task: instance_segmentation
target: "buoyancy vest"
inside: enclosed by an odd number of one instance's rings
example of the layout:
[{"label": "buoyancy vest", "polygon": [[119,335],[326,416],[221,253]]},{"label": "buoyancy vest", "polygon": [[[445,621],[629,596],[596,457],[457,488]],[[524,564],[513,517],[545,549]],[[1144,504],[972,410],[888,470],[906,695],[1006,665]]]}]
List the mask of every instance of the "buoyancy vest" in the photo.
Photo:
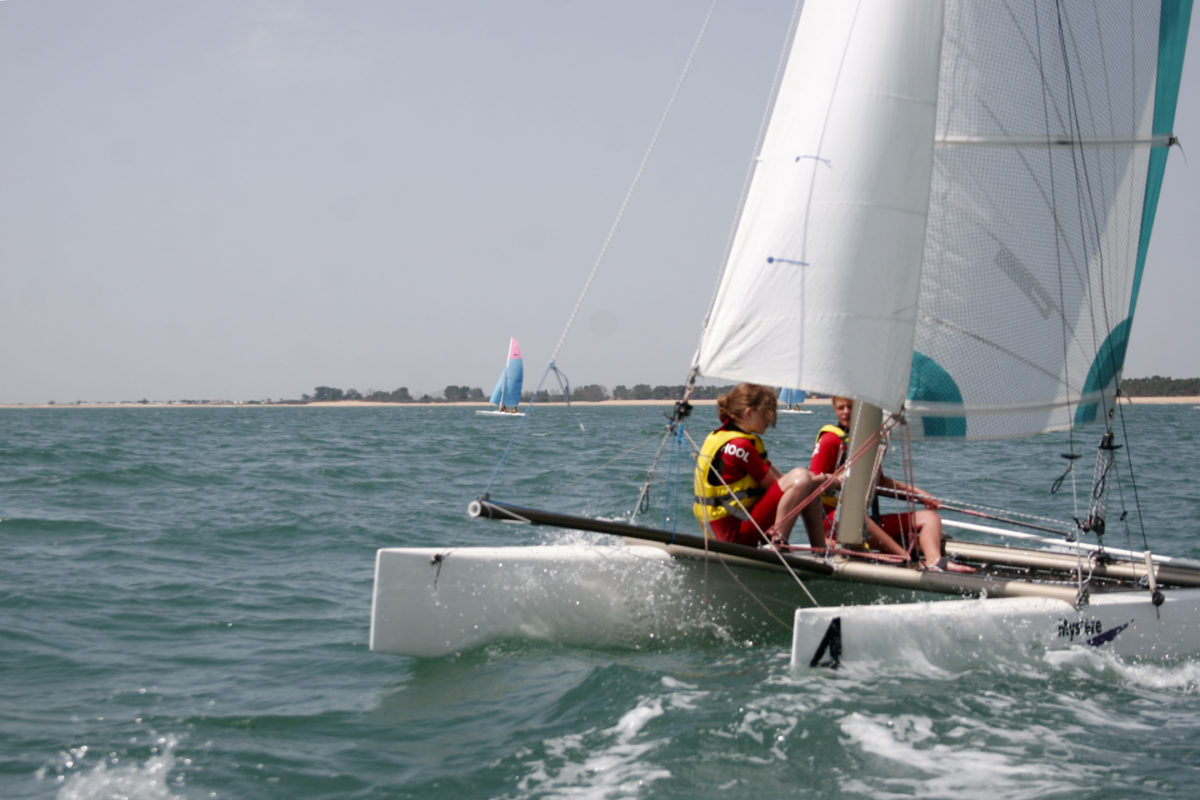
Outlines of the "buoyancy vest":
[{"label": "buoyancy vest", "polygon": [[[848,432],[837,425],[827,424],[820,429],[817,435],[814,450],[815,456],[820,444],[820,440],[825,433],[832,433],[838,436],[841,441],[836,467],[840,467],[845,460],[848,450]],[[836,507],[838,500],[838,489],[834,486],[822,493],[821,498],[823,505],[829,509]]]},{"label": "buoyancy vest", "polygon": [[694,472],[694,498],[693,513],[701,523],[717,520],[732,515],[741,519],[749,519],[749,511],[765,491],[754,478],[748,474],[727,485],[720,480],[721,465],[720,460],[722,452],[732,439],[741,438],[751,441],[759,455],[765,460],[767,454],[763,441],[758,435],[737,430],[718,429],[710,433],[703,443]]}]

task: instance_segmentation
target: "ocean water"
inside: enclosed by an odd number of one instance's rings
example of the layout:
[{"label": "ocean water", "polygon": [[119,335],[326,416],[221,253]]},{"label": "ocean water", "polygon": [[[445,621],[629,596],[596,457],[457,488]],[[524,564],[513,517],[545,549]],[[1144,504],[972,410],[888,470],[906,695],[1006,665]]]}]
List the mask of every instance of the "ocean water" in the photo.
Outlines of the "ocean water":
[{"label": "ocean water", "polygon": [[[660,479],[681,468],[668,446],[655,463],[665,420],[658,407],[538,408],[526,421],[477,417],[470,408],[258,408],[0,409],[0,798],[893,798],[1191,798],[1200,795],[1200,662],[1125,663],[1094,652],[1004,652],[962,665],[896,664],[794,673],[788,665],[788,632],[752,641],[707,638],[663,647],[588,649],[538,642],[501,642],[447,658],[419,660],[371,653],[367,644],[373,557],[381,545],[545,543],[568,533],[467,519],[465,505],[486,489],[499,500],[626,519],[651,468]],[[1200,410],[1180,405],[1127,407],[1121,422],[1133,445],[1118,452],[1123,477],[1110,498],[1110,545],[1125,545],[1118,508],[1124,501],[1134,548],[1143,535],[1160,551],[1200,558],[1196,519],[1200,518]],[[1048,493],[1064,466],[1065,435],[1023,441],[916,446],[917,484],[954,502],[1016,508],[1061,520],[1079,513],[1068,491]],[[825,409],[814,416],[784,416],[768,437],[772,459],[783,466],[804,463]],[[643,523],[675,525],[671,495],[656,482]],[[1075,436],[1085,497],[1098,429]],[[713,423],[711,407],[699,407],[689,428],[698,440]]]}]

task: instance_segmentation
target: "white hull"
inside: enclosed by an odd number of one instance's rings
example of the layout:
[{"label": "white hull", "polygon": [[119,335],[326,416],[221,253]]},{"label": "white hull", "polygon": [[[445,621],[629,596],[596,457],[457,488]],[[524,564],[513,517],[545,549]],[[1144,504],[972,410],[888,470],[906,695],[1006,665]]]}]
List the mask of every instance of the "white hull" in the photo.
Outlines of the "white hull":
[{"label": "white hull", "polygon": [[[1200,588],[1166,588],[1163,606],[1152,605],[1148,591],[1093,591],[1089,605],[1075,611],[1076,590],[1068,580],[1032,581],[985,575],[934,573],[843,558],[791,557],[796,576],[761,551],[749,551],[757,559],[683,546],[627,539],[621,545],[565,544],[520,547],[386,548],[377,551],[369,644],[373,651],[416,657],[439,657],[502,640],[537,641],[573,646],[632,648],[670,645],[701,638],[755,643],[776,635],[794,618],[793,662],[808,665],[835,617],[840,618],[843,662],[915,653],[956,658],[978,652],[983,644],[1062,647],[1101,637],[1094,645],[1127,657],[1166,657],[1200,654]],[[1021,548],[1002,548],[949,541],[947,549],[1011,569],[1060,569],[1075,562],[1075,556]],[[1094,567],[1096,581],[1136,582],[1146,569],[1135,561]],[[1156,565],[1160,579],[1194,587],[1200,583],[1192,566]]]},{"label": "white hull", "polygon": [[[441,657],[494,641],[516,640],[599,647],[634,648],[666,644],[699,636],[757,638],[785,627],[796,607],[812,603],[784,568],[687,549],[687,558],[674,557],[670,547],[632,542],[624,547],[575,544],[517,547],[421,548],[383,548],[377,552],[371,620],[370,648],[375,651],[417,657]],[[820,577],[804,576],[818,602],[867,602],[883,593],[899,600],[919,598],[910,588],[834,583]]]},{"label": "white hull", "polygon": [[802,414],[809,415],[815,413],[811,410],[805,409],[779,409],[778,412],[780,414]]},{"label": "white hull", "polygon": [[1163,604],[1155,607],[1147,590],[1096,595],[1080,610],[1064,600],[1038,597],[1019,597],[801,609],[796,610],[791,664],[797,668],[830,664],[832,657],[827,637],[836,618],[840,663],[895,661],[949,665],[986,657],[997,648],[1049,650],[1088,646],[1127,658],[1166,659],[1200,655],[1200,589],[1168,589]]},{"label": "white hull", "polygon": [[524,417],[526,413],[518,411],[511,412],[509,411],[487,410],[475,410],[477,415],[485,416],[508,417]]}]

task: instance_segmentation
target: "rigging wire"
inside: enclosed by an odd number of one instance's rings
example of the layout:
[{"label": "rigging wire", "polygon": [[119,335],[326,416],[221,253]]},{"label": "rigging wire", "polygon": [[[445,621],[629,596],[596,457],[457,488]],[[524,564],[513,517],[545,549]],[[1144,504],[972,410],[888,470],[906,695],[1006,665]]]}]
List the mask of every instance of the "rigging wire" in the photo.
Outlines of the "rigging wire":
[{"label": "rigging wire", "polygon": [[[899,426],[900,434],[900,449],[901,471],[904,483],[910,487],[915,487],[915,469],[912,449],[911,432],[907,425]],[[908,538],[906,546],[911,561],[919,545],[919,536],[914,528]],[[913,493],[905,493],[905,513],[912,514],[917,510],[916,505],[917,494]],[[882,467],[882,455],[889,449],[892,436],[889,432],[882,448],[879,460]],[[878,470],[877,475],[882,476],[882,471]]]},{"label": "rigging wire", "polygon": [[632,197],[639,183],[680,91],[704,36],[718,1],[712,0],[693,45],[661,116],[626,194],[619,207],[618,211],[573,308],[569,315],[559,340],[551,354],[551,362],[556,359],[593,282]]},{"label": "rigging wire", "polygon": [[[780,550],[774,550],[780,562],[784,567],[797,585],[804,591],[814,606],[820,605],[810,591],[805,582],[783,557],[784,553]],[[763,543],[770,545],[772,541],[768,531],[764,531],[753,518],[735,493],[731,491],[730,495],[733,500],[753,523]],[[697,463],[701,448],[685,429],[682,434],[687,440],[690,446],[693,463]],[[706,545],[710,538],[716,538],[709,525],[706,521],[702,523]],[[806,506],[819,496],[820,488],[801,503],[799,507]],[[732,576],[733,572],[725,562],[724,555],[718,554],[721,562]],[[730,488],[718,471],[715,475],[727,489]],[[741,581],[734,574],[734,578],[741,585]],[[746,590],[758,600],[754,593]]]},{"label": "rigging wire", "polygon": [[530,400],[526,405],[525,416],[522,416],[514,429],[502,454],[491,474],[481,495],[488,496],[520,433],[524,427],[526,420],[531,413],[539,395],[543,393],[543,388],[549,376],[553,373],[562,391],[569,411],[575,417],[581,431],[586,432],[586,428],[576,414],[570,403],[570,383],[566,375],[559,370],[555,363],[551,360]]},{"label": "rigging wire", "polygon": [[[762,150],[774,105],[777,96],[804,4],[804,0],[796,0],[788,27],[789,33],[777,61],[773,80],[768,96],[771,100],[766,104],[760,121],[754,149],[755,158],[750,159],[743,182],[742,192],[737,206],[739,210],[733,220],[728,233],[723,255],[722,264],[727,266],[742,214],[758,162],[757,156]],[[703,333],[708,327],[722,282],[724,267],[714,283],[707,310],[702,322],[700,337],[693,359],[693,365],[698,364]],[[698,366],[693,366],[688,378],[688,388],[685,392],[684,403],[691,395],[691,388],[699,374]]]},{"label": "rigging wire", "polygon": [[[604,259],[613,238],[622,221],[627,207],[637,187],[672,109],[708,27],[717,4],[717,0],[712,0],[683,67],[624,198],[596,257],[582,289],[569,315],[559,339],[552,352],[547,369],[533,394],[536,399],[552,371],[558,379],[569,407],[570,403],[569,381],[564,384],[565,378],[556,365],[557,358]],[[484,496],[490,491],[524,423],[524,418],[514,430],[507,447],[484,489]],[[532,411],[533,401],[527,405],[527,414]],[[582,431],[585,427],[579,422]]]},{"label": "rigging wire", "polygon": [[[1112,397],[1113,407],[1109,408],[1109,398],[1104,385],[1097,386],[1099,401],[1103,408],[1107,436],[1100,445],[1101,451],[1110,446],[1114,416],[1120,416],[1122,440],[1129,443],[1124,411],[1121,407],[1119,379],[1122,366],[1119,353],[1123,348],[1113,345],[1111,337],[1113,330],[1105,292],[1101,288],[1099,298],[1103,330],[1109,332],[1102,344],[1095,341],[1096,331],[1095,319],[1092,320],[1093,350],[1100,359],[1107,359],[1108,372],[1116,387]],[[1092,182],[1085,153],[1080,150],[1078,156],[1082,181],[1076,180],[1076,186],[1082,190],[1088,201],[1086,207],[1091,213],[1091,230],[1096,239],[1097,270],[1102,278],[1106,267],[1103,255],[1103,248],[1100,242],[1100,223],[1096,216],[1096,205],[1093,197]],[[1058,13],[1060,45],[1062,49],[1067,82],[1070,117],[1074,130],[1080,130],[1078,108],[1072,86],[1072,78],[1066,53],[1066,43],[1061,2],[1055,5]],[[1126,460],[1133,496],[1133,505],[1144,547],[1149,548],[1130,448],[1126,448]],[[1107,469],[1096,476],[1092,494],[1092,503],[1097,502],[1097,493],[1103,493],[1107,474]],[[1128,511],[1125,507],[1123,492],[1120,492],[1121,518],[1128,530]],[[1151,146],[1169,148],[1179,142],[1172,133],[1164,144]],[[1095,304],[1089,304],[1089,309],[1095,310]],[[1080,196],[1081,210],[1085,207]],[[1089,289],[1095,284],[1089,281]],[[1080,222],[1083,231],[1083,218]]]},{"label": "rigging wire", "polygon": [[[1070,335],[1065,313],[1066,304],[1063,271],[1062,236],[1057,234],[1063,231],[1058,212],[1058,205],[1054,200],[1057,196],[1054,165],[1055,141],[1060,137],[1050,129],[1050,113],[1048,92],[1042,91],[1043,119],[1045,127],[1049,183],[1050,212],[1055,232],[1054,241],[1056,256],[1059,302],[1058,308],[1065,377],[1069,387],[1069,367]],[[1072,492],[1075,518],[1079,516],[1077,487],[1075,482],[1074,463],[1080,456],[1075,450],[1073,425],[1067,424],[1068,452],[1061,455],[1068,462],[1065,471],[1052,483],[1050,494],[1057,494],[1067,476],[1072,477]],[[1041,15],[1035,11],[1033,15],[1035,30],[1037,63],[1042,85],[1048,85],[1042,55]],[[1066,408],[1068,422],[1073,416],[1070,392],[1068,390]],[[1061,7],[1059,13],[1060,41],[1061,43]]]},{"label": "rigging wire", "polygon": [[[1103,500],[1112,459],[1104,460],[1105,448],[1111,449],[1114,411],[1121,416],[1123,438],[1128,441],[1120,399],[1118,349],[1112,342],[1112,321],[1107,296],[1102,287],[1106,266],[1091,171],[1086,152],[1078,146],[1071,149],[1074,169],[1079,229],[1084,238],[1083,244],[1084,264],[1090,263],[1087,254],[1094,248],[1096,270],[1100,278],[1098,292],[1089,270],[1083,275],[1089,296],[1099,301],[1099,320],[1107,334],[1103,342],[1097,341],[1097,303],[1088,303],[1091,314],[1092,352],[1101,360],[1106,359],[1110,379],[1115,385],[1112,401],[1115,408],[1109,406],[1110,399],[1104,384],[1097,386],[1099,404],[1103,407],[1106,433],[1101,443],[1096,473],[1094,477],[1087,522],[1079,525],[1078,490],[1073,492],[1076,502],[1075,520],[1083,533],[1092,528],[1101,538],[1104,528],[1103,513]],[[1068,45],[1069,35],[1061,1],[1055,3],[1058,45],[1066,87],[1067,119],[1071,132],[1071,141],[1082,141],[1082,127]],[[1075,453],[1070,396],[1068,391],[1068,422],[1069,452],[1062,455],[1068,460],[1067,468],[1052,485],[1051,494],[1056,493],[1069,473],[1074,484],[1074,461],[1080,457]],[[1134,494],[1134,505],[1145,544],[1146,537],[1130,452],[1127,448],[1128,467]],[[1065,316],[1059,311],[1063,324],[1064,369],[1069,369],[1068,348],[1069,340]],[[1060,309],[1064,307],[1062,255],[1059,251],[1059,275]],[[1050,138],[1047,93],[1043,92],[1043,109],[1049,148]],[[1124,506],[1124,496],[1121,492],[1122,513],[1120,518],[1127,523],[1128,513]],[[1055,197],[1054,188],[1054,168],[1049,169],[1051,185],[1051,197]],[[1056,205],[1051,207],[1056,230],[1059,229]],[[1174,136],[1168,138],[1167,147],[1174,143]],[[1056,250],[1060,246],[1059,239],[1055,237]],[[1040,15],[1034,14],[1035,26]],[[1088,237],[1094,238],[1089,247]]]}]

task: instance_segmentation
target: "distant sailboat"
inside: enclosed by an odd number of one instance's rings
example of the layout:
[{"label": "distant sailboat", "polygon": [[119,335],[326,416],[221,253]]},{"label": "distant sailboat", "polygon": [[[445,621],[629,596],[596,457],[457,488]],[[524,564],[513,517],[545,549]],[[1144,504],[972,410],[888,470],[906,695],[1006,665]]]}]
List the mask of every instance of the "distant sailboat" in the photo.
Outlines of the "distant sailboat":
[{"label": "distant sailboat", "polygon": [[523,382],[523,361],[519,342],[515,337],[510,340],[505,366],[488,401],[498,408],[487,410],[477,410],[477,415],[524,416],[519,407]]},{"label": "distant sailboat", "polygon": [[787,388],[781,388],[779,396],[779,412],[793,414],[810,414],[814,412],[810,409],[801,408],[807,396],[805,390]]}]

